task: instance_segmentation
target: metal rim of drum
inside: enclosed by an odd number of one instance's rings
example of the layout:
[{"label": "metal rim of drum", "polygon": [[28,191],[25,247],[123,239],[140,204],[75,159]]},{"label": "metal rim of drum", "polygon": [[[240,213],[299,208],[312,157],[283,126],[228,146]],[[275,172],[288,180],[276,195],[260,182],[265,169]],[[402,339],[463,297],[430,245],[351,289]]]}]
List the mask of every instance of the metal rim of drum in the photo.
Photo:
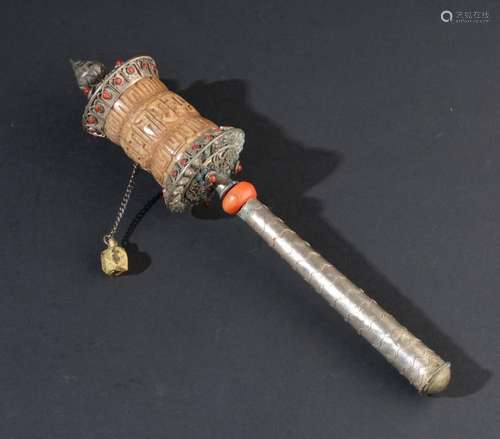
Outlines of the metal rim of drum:
[{"label": "metal rim of drum", "polygon": [[207,173],[213,172],[222,177],[228,178],[234,170],[244,145],[244,132],[240,129],[232,127],[220,127],[210,131],[202,137],[194,141],[186,150],[181,158],[175,162],[165,180],[163,193],[166,205],[173,212],[181,212],[194,205],[209,199],[214,189],[213,185],[205,181]]},{"label": "metal rim of drum", "polygon": [[[115,103],[125,91],[139,81],[145,78],[154,77],[158,78],[159,74],[154,59],[148,56],[137,56],[126,61],[122,64],[115,66],[103,79],[98,86],[94,89],[84,110],[82,117],[82,125],[84,130],[96,137],[106,137],[104,128],[107,116],[113,107]],[[109,92],[109,97],[105,98],[105,92]],[[119,84],[116,78],[119,78],[121,82]]]}]

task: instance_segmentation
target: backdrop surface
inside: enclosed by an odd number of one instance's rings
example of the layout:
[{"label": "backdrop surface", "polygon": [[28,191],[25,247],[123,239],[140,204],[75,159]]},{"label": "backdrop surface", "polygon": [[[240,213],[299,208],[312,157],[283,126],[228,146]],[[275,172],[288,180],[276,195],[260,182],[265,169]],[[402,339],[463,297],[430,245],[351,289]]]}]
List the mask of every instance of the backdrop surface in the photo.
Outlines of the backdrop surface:
[{"label": "backdrop surface", "polygon": [[[0,436],[4,438],[348,438],[497,437],[500,424],[500,226],[499,71],[500,8],[493,3],[429,2],[293,2],[170,2],[7,2],[2,11],[0,47],[3,61],[0,118],[1,243],[0,248]],[[119,234],[127,237],[133,266],[130,275],[111,280],[99,272],[100,237],[109,229],[130,171],[130,162],[117,146],[82,133],[79,120],[85,101],[74,83],[69,58],[101,59],[104,63],[146,53],[156,58],[162,79],[212,120],[246,130],[243,178],[254,181],[263,201],[375,299],[452,364],[454,381],[442,397],[422,398],[238,219],[221,218],[216,208],[175,216],[169,214],[157,196],[158,188],[149,175],[141,174]],[[480,12],[489,23],[458,23],[469,12]],[[445,8],[454,14],[454,22],[444,23],[439,16]]]}]

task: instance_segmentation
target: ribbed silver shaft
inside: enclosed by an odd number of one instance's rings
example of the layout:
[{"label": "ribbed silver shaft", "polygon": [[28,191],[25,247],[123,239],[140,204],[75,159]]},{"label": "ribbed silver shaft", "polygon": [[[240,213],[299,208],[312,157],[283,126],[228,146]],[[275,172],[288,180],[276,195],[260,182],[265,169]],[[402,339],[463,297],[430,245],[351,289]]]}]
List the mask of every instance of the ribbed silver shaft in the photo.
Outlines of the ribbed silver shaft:
[{"label": "ribbed silver shaft", "polygon": [[446,363],[432,350],[400,324],[388,313],[344,276],[292,230],[259,201],[255,199],[245,203],[238,215],[255,231],[336,310],[342,315],[344,319],[397,369],[419,392],[431,394],[442,391],[448,385],[450,378],[450,364]]}]

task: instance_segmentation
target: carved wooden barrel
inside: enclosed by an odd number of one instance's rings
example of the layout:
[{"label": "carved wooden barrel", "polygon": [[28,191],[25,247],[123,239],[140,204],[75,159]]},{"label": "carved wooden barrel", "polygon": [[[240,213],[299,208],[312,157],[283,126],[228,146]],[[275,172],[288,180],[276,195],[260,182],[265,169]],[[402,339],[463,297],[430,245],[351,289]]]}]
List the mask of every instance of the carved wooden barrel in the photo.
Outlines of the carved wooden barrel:
[{"label": "carved wooden barrel", "polygon": [[147,56],[140,56],[118,64],[89,93],[89,100],[83,115],[83,127],[89,133],[95,136],[108,138],[113,142],[121,146],[127,155],[144,169],[152,174],[164,190],[164,197],[168,207],[173,211],[179,212],[210,197],[213,188],[205,176],[210,173],[216,173],[219,177],[228,178],[238,165],[238,158],[244,144],[244,134],[242,130],[230,127],[221,127],[200,115],[195,108],[177,94],[169,90],[159,78],[155,61]]}]

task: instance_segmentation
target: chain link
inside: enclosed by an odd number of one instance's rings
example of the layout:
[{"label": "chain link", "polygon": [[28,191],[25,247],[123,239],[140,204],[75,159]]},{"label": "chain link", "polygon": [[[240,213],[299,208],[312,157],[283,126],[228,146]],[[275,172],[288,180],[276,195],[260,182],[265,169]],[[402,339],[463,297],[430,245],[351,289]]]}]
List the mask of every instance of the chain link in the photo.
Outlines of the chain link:
[{"label": "chain link", "polygon": [[127,186],[116,215],[115,220],[111,229],[110,232],[103,237],[103,242],[107,245],[109,245],[109,240],[114,238],[119,225],[127,207],[131,194],[134,188],[135,183],[135,179],[138,169],[138,164],[134,163],[130,177]]}]

